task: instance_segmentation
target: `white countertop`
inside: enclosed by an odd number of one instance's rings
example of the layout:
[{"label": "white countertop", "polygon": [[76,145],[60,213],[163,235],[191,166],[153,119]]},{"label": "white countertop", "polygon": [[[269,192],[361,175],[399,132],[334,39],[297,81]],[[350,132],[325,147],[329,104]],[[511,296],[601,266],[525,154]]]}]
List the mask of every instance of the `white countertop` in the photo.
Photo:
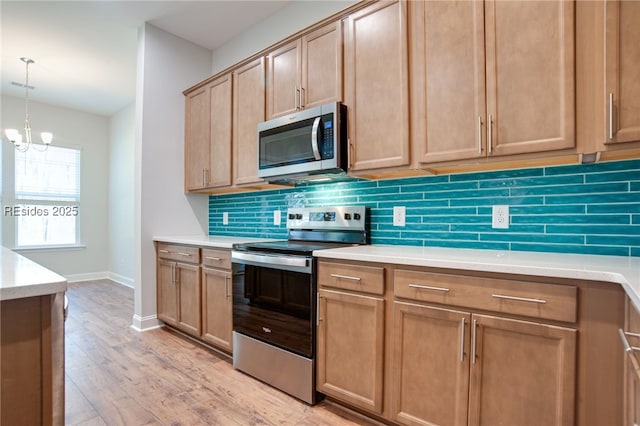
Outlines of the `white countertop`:
[{"label": "white countertop", "polygon": [[266,241],[273,241],[273,239],[227,236],[211,236],[193,235],[191,236],[157,236],[153,238],[154,241],[177,244],[182,244],[193,245],[216,248],[232,248],[232,245],[236,243],[261,242]]},{"label": "white countertop", "polygon": [[[315,256],[323,258],[375,262],[414,266],[527,275],[608,282],[621,285],[635,306],[640,312],[640,258],[634,257],[547,253],[464,249],[391,245],[363,245],[314,251]],[[175,236],[165,237],[157,236],[154,240],[168,243],[183,244],[221,248],[231,248],[234,243],[273,241],[272,239],[225,236]]]},{"label": "white countertop", "polygon": [[634,257],[611,256],[503,251],[384,245],[364,245],[315,251],[314,255],[320,258],[338,259],[384,263],[475,271],[503,273],[609,282],[621,285],[635,306],[640,312],[640,258]]},{"label": "white countertop", "polygon": [[0,260],[2,281],[0,283],[0,301],[23,298],[39,296],[63,292],[67,291],[67,280],[63,277],[24,257],[4,247],[1,247],[0,256]]}]

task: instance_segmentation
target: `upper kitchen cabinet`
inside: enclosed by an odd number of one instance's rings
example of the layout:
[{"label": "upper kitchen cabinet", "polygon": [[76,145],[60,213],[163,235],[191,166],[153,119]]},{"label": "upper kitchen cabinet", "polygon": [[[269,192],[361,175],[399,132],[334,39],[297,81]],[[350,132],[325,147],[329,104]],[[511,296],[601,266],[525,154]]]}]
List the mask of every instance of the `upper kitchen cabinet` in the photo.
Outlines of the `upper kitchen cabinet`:
[{"label": "upper kitchen cabinet", "polygon": [[532,153],[575,147],[574,38],[574,3],[569,1],[523,2],[487,1],[483,2],[411,2],[412,54],[412,131],[419,164],[490,156]]},{"label": "upper kitchen cabinet", "polygon": [[333,22],[317,29],[270,52],[267,57],[268,68],[267,75],[267,117],[272,118],[294,112],[309,107],[342,100],[342,39],[341,22]]},{"label": "upper kitchen cabinet", "polygon": [[210,92],[210,110],[211,114],[210,131],[210,142],[209,171],[207,174],[207,183],[208,187],[225,187],[231,185],[231,170],[232,128],[232,74],[229,73],[211,83],[208,87]]},{"label": "upper kitchen cabinet", "polygon": [[634,141],[640,141],[640,75],[638,68],[640,61],[640,2],[634,1],[605,1],[605,8],[605,96],[604,103],[606,107],[606,128],[605,143],[612,144]]},{"label": "upper kitchen cabinet", "polygon": [[201,87],[185,96],[185,190],[189,191],[201,189],[205,187],[205,176],[209,167],[209,143],[210,103],[209,92],[206,87]]},{"label": "upper kitchen cabinet", "polygon": [[412,132],[418,154],[418,162],[425,163],[481,157],[485,155],[485,137],[482,128],[486,115],[484,29],[484,11],[482,2],[450,1],[410,2],[412,65],[411,71],[412,97]]},{"label": "upper kitchen cabinet", "polygon": [[257,147],[257,124],[265,120],[265,60],[263,56],[233,70],[233,183],[237,185],[264,182],[257,175],[258,170]]},{"label": "upper kitchen cabinet", "polygon": [[407,26],[407,10],[405,1],[380,1],[351,14],[345,21],[345,102],[348,107],[348,128],[350,144],[350,171],[356,172],[368,170],[409,166],[409,124]]},{"label": "upper kitchen cabinet", "polygon": [[196,191],[208,188],[224,187],[231,185],[232,84],[232,74],[227,74],[186,95],[185,140],[185,191]]},{"label": "upper kitchen cabinet", "polygon": [[523,2],[485,1],[487,114],[487,145],[489,155],[501,155],[548,151],[575,147],[574,5],[573,1],[556,0]]}]

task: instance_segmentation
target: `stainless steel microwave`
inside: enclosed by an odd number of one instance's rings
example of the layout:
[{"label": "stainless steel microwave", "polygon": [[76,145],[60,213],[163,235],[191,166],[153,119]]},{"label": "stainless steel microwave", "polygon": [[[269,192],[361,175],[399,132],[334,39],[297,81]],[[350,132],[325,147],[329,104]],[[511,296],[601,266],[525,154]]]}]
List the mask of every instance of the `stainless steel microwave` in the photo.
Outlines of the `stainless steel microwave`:
[{"label": "stainless steel microwave", "polygon": [[281,178],[303,177],[309,175],[335,173],[347,170],[347,130],[346,123],[347,111],[346,107],[340,103],[335,102],[303,110],[258,124],[258,176],[270,180]]}]

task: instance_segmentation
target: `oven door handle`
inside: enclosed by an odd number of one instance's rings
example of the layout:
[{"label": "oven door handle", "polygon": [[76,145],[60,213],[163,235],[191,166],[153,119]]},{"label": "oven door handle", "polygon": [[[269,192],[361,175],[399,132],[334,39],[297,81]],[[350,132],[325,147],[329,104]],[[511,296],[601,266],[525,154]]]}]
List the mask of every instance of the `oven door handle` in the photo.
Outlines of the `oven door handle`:
[{"label": "oven door handle", "polygon": [[252,265],[268,267],[276,269],[288,269],[292,268],[299,269],[307,269],[311,272],[311,258],[307,257],[260,254],[232,251],[232,261],[238,263],[247,263]]}]

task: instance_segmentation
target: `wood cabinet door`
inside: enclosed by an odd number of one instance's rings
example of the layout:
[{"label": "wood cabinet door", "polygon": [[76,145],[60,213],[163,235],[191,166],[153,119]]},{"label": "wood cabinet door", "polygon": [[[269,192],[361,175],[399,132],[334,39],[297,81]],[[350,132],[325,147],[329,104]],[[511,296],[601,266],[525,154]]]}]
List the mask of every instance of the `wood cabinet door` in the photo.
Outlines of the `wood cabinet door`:
[{"label": "wood cabinet door", "polygon": [[207,87],[203,87],[193,92],[188,94],[185,99],[185,191],[203,189],[206,185],[206,176],[209,165],[210,151],[209,153],[210,137],[210,104],[209,91]]},{"label": "wood cabinet door", "polygon": [[232,352],[232,306],[231,283],[232,275],[230,272],[202,267],[202,297],[203,301],[202,310],[202,339],[221,349]]},{"label": "wood cabinet door", "polygon": [[232,74],[228,74],[211,83],[208,87],[210,100],[210,155],[208,160],[207,187],[221,187],[231,185],[232,154]]},{"label": "wood cabinet door", "polygon": [[319,302],[317,348],[317,389],[321,392],[337,398],[355,406],[377,413],[382,413],[384,338],[384,299],[321,289],[319,293]]},{"label": "wood cabinet door", "polygon": [[625,364],[625,412],[624,416],[625,426],[636,426],[640,424],[640,378],[632,362],[629,354],[625,354],[626,361]]},{"label": "wood cabinet door", "polygon": [[299,39],[282,46],[268,54],[267,59],[268,66],[267,77],[267,119],[292,113],[298,110],[300,106],[302,93],[301,92],[300,72],[301,66],[301,42]]},{"label": "wood cabinet door", "polygon": [[178,316],[177,327],[186,332],[196,337],[200,337],[201,333],[201,292],[200,269],[199,265],[192,265],[177,263],[175,267],[176,269],[176,278],[178,289]]},{"label": "wood cabinet door", "polygon": [[467,425],[469,371],[469,349],[470,313],[398,302],[394,302],[394,317],[392,363],[392,403],[393,419],[401,424],[412,425]]},{"label": "wood cabinet door", "polygon": [[233,166],[234,184],[238,185],[263,182],[257,175],[258,170],[257,137],[257,124],[265,120],[265,69],[264,58],[261,57],[233,71],[233,97],[234,101],[233,118]]},{"label": "wood cabinet door", "polygon": [[[624,377],[624,391],[623,412],[624,426],[635,426],[640,424],[640,378],[636,369],[638,356],[638,351],[629,353],[625,352]],[[633,347],[638,347],[640,344],[640,337],[636,337],[640,334],[640,314],[636,309],[627,295],[625,303],[626,314],[624,330],[630,333],[625,336],[629,344]]]},{"label": "wood cabinet door", "polygon": [[177,291],[175,281],[175,275],[174,268],[176,264],[175,262],[159,259],[157,265],[157,304],[158,318],[164,322],[170,325],[176,326],[178,321],[178,312]]},{"label": "wood cabinet door", "polygon": [[412,140],[417,151],[417,161],[423,163],[483,157],[487,154],[485,150],[486,125],[484,11],[482,2],[450,1],[439,1],[425,2],[409,2],[412,33],[410,40],[412,58],[411,71],[411,118]]},{"label": "wood cabinet door", "polygon": [[573,425],[575,413],[576,342],[577,330],[537,323],[473,314],[472,319],[472,337],[469,402],[469,426],[518,425],[522,426],[557,425]]},{"label": "wood cabinet door", "polygon": [[606,110],[605,125],[606,132],[605,139],[606,143],[616,143],[634,141],[640,141],[640,73],[637,66],[640,61],[640,1],[622,1],[606,0],[605,5],[605,81],[606,87],[605,100]]},{"label": "wood cabinet door", "polygon": [[502,155],[528,153],[570,148],[575,145],[574,2],[561,0],[516,2],[487,0],[485,4],[486,53],[488,132],[487,144],[490,155]]},{"label": "wood cabinet door", "polygon": [[320,28],[302,37],[302,67],[301,74],[302,98],[301,107],[308,108],[331,102],[337,102],[342,101],[342,76],[343,72],[342,65],[343,53],[342,40],[342,22],[338,21]]},{"label": "wood cabinet door", "polygon": [[382,1],[349,15],[345,23],[345,99],[348,109],[348,130],[350,142],[350,169],[354,171],[368,170],[409,165],[409,108],[408,85],[407,24],[406,2],[402,1]]}]

